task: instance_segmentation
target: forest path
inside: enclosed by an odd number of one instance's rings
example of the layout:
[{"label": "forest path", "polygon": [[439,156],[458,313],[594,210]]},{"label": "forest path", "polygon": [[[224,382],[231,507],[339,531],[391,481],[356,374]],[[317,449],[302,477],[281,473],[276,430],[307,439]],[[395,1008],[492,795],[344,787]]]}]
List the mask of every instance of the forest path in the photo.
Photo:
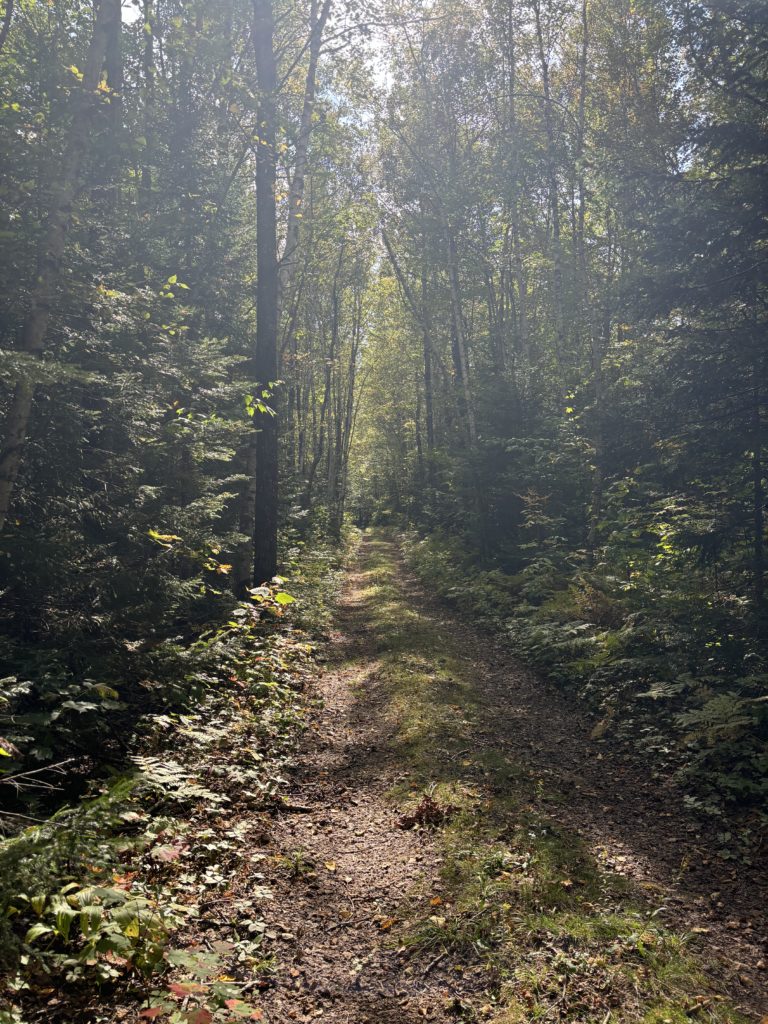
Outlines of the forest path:
[{"label": "forest path", "polygon": [[[768,1012],[768,974],[760,957],[766,922],[758,894],[739,885],[738,873],[711,859],[694,823],[682,820],[664,787],[648,781],[631,759],[589,739],[591,724],[558,693],[493,645],[493,641],[431,602],[405,569],[394,541],[378,534],[365,539],[338,608],[331,662],[318,684],[323,704],[312,722],[289,798],[293,813],[278,816],[262,869],[275,893],[268,915],[276,924],[277,972],[259,1002],[271,1024],[320,1020],[334,1024],[407,1024],[418,1021],[494,1021],[510,1024],[531,1020],[600,1022],[738,1021]],[[727,1010],[723,991],[746,1016]]]}]

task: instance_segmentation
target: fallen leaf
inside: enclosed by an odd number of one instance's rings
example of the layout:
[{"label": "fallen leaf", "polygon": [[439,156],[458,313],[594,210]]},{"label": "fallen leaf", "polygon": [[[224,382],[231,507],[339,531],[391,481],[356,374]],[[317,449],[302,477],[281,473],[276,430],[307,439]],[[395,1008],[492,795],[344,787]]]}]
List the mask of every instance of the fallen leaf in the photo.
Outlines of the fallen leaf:
[{"label": "fallen leaf", "polygon": [[211,1013],[207,1010],[202,1008],[198,1008],[186,1016],[187,1024],[211,1024],[213,1017]]},{"label": "fallen leaf", "polygon": [[337,869],[337,864],[333,861],[327,861],[323,863],[325,867],[329,872],[335,872]]},{"label": "fallen leaf", "polygon": [[386,931],[392,928],[392,927],[396,922],[396,918],[392,917],[385,917],[379,921],[379,929],[382,931]]},{"label": "fallen leaf", "polygon": [[430,906],[440,906],[443,902],[442,898],[438,895],[433,897],[430,901]]},{"label": "fallen leaf", "polygon": [[181,849],[175,847],[164,845],[166,846],[158,846],[152,849],[151,854],[152,858],[163,863],[169,863],[178,859],[181,855]]},{"label": "fallen leaf", "polygon": [[225,1006],[238,1016],[253,1020],[263,1020],[263,1011],[254,1009],[247,1003],[239,999],[230,999],[225,1001]]},{"label": "fallen leaf", "polygon": [[193,994],[201,994],[207,992],[207,986],[196,982],[182,982],[180,983],[170,983],[168,986],[169,991],[178,996],[184,997]]}]

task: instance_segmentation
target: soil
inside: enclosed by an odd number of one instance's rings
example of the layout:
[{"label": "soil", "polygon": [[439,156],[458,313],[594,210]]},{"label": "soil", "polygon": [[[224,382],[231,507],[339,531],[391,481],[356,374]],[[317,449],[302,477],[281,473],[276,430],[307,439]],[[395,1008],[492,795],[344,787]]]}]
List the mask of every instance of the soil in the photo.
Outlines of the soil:
[{"label": "soil", "polygon": [[[408,775],[397,748],[398,715],[378,674],[385,642],[371,621],[366,576],[366,541],[358,564],[352,568],[338,609],[330,662],[318,683],[321,703],[308,732],[288,798],[289,812],[277,816],[273,830],[262,838],[271,862],[282,865],[269,880],[275,895],[268,914],[277,924],[277,968],[273,983],[258,999],[266,1018],[275,1024],[321,1020],[329,1024],[404,1024],[426,1020],[455,1021],[466,1005],[481,1016],[487,976],[470,964],[458,975],[444,956],[413,951],[395,940],[394,920],[408,892],[440,891],[441,848],[433,831],[398,828],[401,811],[391,793]],[[481,713],[468,725],[471,747],[504,751],[566,800],[542,797],[545,812],[581,837],[602,865],[629,878],[669,925],[695,934],[694,944],[701,961],[742,1012],[757,1019],[768,1012],[768,972],[766,968],[768,889],[762,869],[720,862],[700,822],[688,816],[672,781],[651,780],[639,756],[590,738],[595,723],[582,709],[465,621],[460,621],[426,596],[401,562],[398,574],[403,606],[417,607],[425,630],[443,632],[470,668]],[[399,558],[395,544],[390,542],[392,560]]]}]

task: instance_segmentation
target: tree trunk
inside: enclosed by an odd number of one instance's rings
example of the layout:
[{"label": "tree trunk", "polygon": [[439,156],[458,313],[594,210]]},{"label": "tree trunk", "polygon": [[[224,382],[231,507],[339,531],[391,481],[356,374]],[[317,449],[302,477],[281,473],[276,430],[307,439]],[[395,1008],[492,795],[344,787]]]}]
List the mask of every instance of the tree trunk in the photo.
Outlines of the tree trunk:
[{"label": "tree trunk", "polygon": [[534,9],[537,41],[542,77],[542,84],[544,99],[544,116],[547,147],[547,168],[552,224],[553,258],[553,301],[558,359],[562,362],[565,352],[564,297],[561,227],[555,139],[550,77],[550,65],[544,42],[540,1],[535,0]]},{"label": "tree trunk", "polygon": [[144,0],[143,7],[144,31],[144,45],[142,59],[142,66],[144,97],[144,128],[145,144],[140,175],[140,206],[146,212],[150,211],[153,184],[151,163],[154,146],[153,132],[155,115],[154,107],[155,103],[154,40],[155,21],[154,12],[154,0]]},{"label": "tree trunk", "polygon": [[432,483],[433,469],[433,455],[435,442],[432,362],[430,322],[428,300],[428,289],[426,247],[425,242],[422,255],[421,277],[423,371],[427,452],[427,470],[430,483]]},{"label": "tree trunk", "polygon": [[295,274],[300,231],[309,147],[315,103],[316,75],[324,28],[330,12],[332,0],[323,0],[322,6],[317,14],[317,0],[312,0],[310,18],[309,59],[304,91],[303,106],[296,148],[294,171],[289,190],[288,203],[288,218],[285,244],[279,268],[279,289],[281,302],[285,299]]},{"label": "tree trunk", "polygon": [[1,51],[7,39],[10,30],[14,9],[14,0],[5,0],[4,12],[2,22],[0,25],[0,51]]},{"label": "tree trunk", "polygon": [[[758,637],[764,637],[768,631],[768,610],[766,606],[765,583],[765,550],[764,543],[765,521],[765,490],[763,480],[762,432],[761,413],[761,388],[758,382],[755,387],[752,414],[752,461],[753,541],[752,567],[756,630]],[[759,365],[755,365],[755,381],[761,381]]]},{"label": "tree trunk", "polygon": [[[253,40],[259,96],[257,155],[256,159],[257,313],[254,378],[257,388],[265,389],[276,382],[278,374],[278,306],[279,298],[276,201],[276,110],[277,70],[274,49],[274,18],[271,0],[253,0]],[[277,571],[277,547],[279,480],[278,422],[276,416],[261,415],[257,422],[255,487],[256,499],[254,514],[253,559],[254,584],[270,581]]]},{"label": "tree trunk", "polygon": [[446,226],[445,234],[448,251],[448,269],[451,301],[452,323],[455,345],[455,365],[461,396],[463,400],[467,434],[469,444],[474,445],[477,439],[477,432],[469,379],[467,352],[458,268],[458,256],[455,238],[451,230]]}]

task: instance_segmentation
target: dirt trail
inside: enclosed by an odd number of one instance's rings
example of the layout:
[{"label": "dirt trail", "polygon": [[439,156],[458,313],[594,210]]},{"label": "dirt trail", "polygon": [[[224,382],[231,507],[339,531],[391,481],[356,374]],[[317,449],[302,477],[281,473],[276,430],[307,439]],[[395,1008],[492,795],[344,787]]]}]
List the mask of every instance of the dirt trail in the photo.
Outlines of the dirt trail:
[{"label": "dirt trail", "polygon": [[[536,782],[536,809],[578,836],[603,871],[624,876],[670,927],[695,931],[694,948],[706,971],[749,1018],[768,1012],[768,974],[764,966],[766,921],[757,868],[749,878],[707,858],[706,837],[679,813],[675,791],[650,783],[630,757],[589,741],[590,724],[567,700],[471,628],[432,604],[399,562],[395,545],[384,538],[364,541],[359,563],[351,572],[337,614],[332,660],[318,685],[323,703],[310,729],[290,794],[292,812],[278,817],[268,842],[268,879],[276,897],[268,916],[277,923],[277,974],[259,1002],[271,1023],[320,1020],[334,1024],[407,1024],[418,1021],[495,1020],[513,1023],[529,1018],[494,1009],[492,990],[499,983],[482,958],[408,942],[408,915],[415,907],[425,920],[445,889],[440,873],[445,850],[438,830],[411,831],[397,826],[410,792],[422,792],[427,778],[439,785],[455,775],[458,758],[469,790],[501,791],[510,776],[492,766],[513,758],[519,772]],[[440,718],[430,722],[402,701],[409,686],[441,692]],[[598,1016],[572,1015],[563,1003],[547,1019],[608,1021],[673,1020],[669,1017],[634,1016],[620,1007]],[[380,590],[382,574],[387,574],[391,589]],[[401,689],[392,685],[394,663]],[[680,1020],[723,1019],[693,1015]]]},{"label": "dirt trail", "polygon": [[277,920],[292,937],[292,949],[282,948],[279,984],[261,1001],[271,1021],[306,1021],[318,1019],[347,1024],[423,1021],[440,1001],[443,985],[403,971],[402,957],[386,941],[390,915],[409,888],[438,874],[439,855],[424,834],[397,829],[397,812],[387,794],[399,777],[399,766],[388,745],[399,728],[377,683],[379,639],[370,627],[367,610],[365,569],[351,572],[335,619],[339,630],[334,636],[333,662],[320,682],[321,710],[317,715],[295,784],[294,798],[301,809],[280,820],[271,841],[280,847],[287,876],[277,897]]}]

